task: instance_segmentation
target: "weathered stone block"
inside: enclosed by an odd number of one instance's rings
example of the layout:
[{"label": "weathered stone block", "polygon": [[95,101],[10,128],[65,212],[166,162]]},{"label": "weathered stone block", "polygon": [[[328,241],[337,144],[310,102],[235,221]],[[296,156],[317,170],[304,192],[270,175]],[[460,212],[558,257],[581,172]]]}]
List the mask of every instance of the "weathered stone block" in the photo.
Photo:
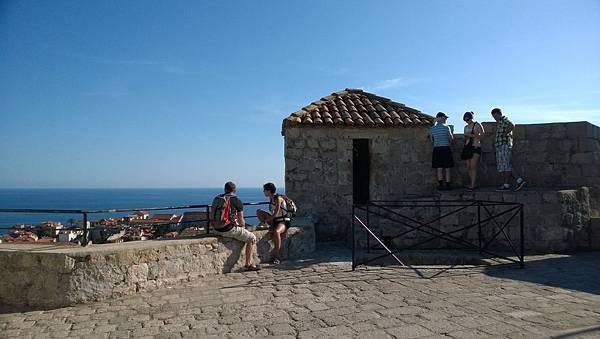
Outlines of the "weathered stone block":
[{"label": "weathered stone block", "polygon": [[314,138],[311,138],[307,140],[306,144],[308,148],[317,149],[319,148],[319,144],[318,140]]},{"label": "weathered stone block", "polygon": [[556,139],[563,139],[567,137],[567,129],[565,124],[559,123],[554,123],[556,124],[551,124],[551,138]]},{"label": "weathered stone block", "polygon": [[578,140],[578,151],[583,152],[600,152],[600,140],[591,138],[583,138]]},{"label": "weathered stone block", "polygon": [[600,177],[600,166],[594,165],[585,165],[581,166],[581,172],[582,176],[587,177]]},{"label": "weathered stone block", "polygon": [[594,164],[599,162],[600,154],[596,152],[584,152],[580,153],[572,154],[571,158],[571,162],[575,164]]},{"label": "weathered stone block", "polygon": [[302,148],[298,148],[286,147],[285,154],[286,158],[288,158],[301,159],[303,155],[304,151]]},{"label": "weathered stone block", "polygon": [[298,128],[287,128],[285,132],[285,138],[288,139],[298,138],[300,135],[300,129]]},{"label": "weathered stone block", "polygon": [[336,140],[332,138],[328,138],[323,140],[322,141],[321,139],[319,143],[322,149],[325,150],[332,150],[336,149]]}]

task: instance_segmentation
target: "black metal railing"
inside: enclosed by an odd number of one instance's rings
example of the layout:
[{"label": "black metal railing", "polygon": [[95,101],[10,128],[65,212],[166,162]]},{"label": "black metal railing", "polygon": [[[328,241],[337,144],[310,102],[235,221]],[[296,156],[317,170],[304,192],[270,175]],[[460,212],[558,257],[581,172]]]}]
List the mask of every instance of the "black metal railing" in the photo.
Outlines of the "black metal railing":
[{"label": "black metal railing", "polygon": [[[207,218],[193,220],[163,221],[165,222],[155,221],[145,225],[129,225],[111,226],[110,229],[118,229],[125,230],[136,226],[149,227],[153,229],[161,227],[176,225],[183,225],[182,230],[186,228],[184,224],[204,223],[206,234],[210,234],[210,225],[211,221],[210,212],[211,205],[207,204],[200,205],[171,206],[161,207],[119,208],[90,210],[66,209],[12,209],[8,208],[0,209],[0,216],[4,213],[43,214],[66,214],[81,215],[82,219],[81,223],[81,227],[68,227],[50,230],[54,232],[81,231],[81,245],[86,246],[89,241],[89,233],[94,227],[88,224],[90,215],[101,214],[111,214],[129,212],[146,211],[193,210],[204,212]],[[21,229],[17,229],[13,226],[7,227],[0,227],[0,230],[18,230],[35,231],[41,228],[36,227]],[[255,206],[268,205],[270,202],[252,202],[248,203],[243,203],[244,206]],[[244,219],[253,219],[258,218],[257,215],[246,216],[245,214]]]},{"label": "black metal railing", "polygon": [[[392,257],[402,266],[406,266],[397,255],[402,251],[414,249],[424,249],[427,244],[439,239],[459,248],[474,250],[492,257],[504,259],[524,267],[524,227],[523,204],[518,203],[476,200],[444,200],[418,199],[416,200],[382,201],[371,201],[361,204],[353,204],[352,209],[352,270],[360,265],[364,265],[386,257]],[[359,228],[366,231],[366,252],[373,250],[370,239],[377,240],[375,246],[382,249],[387,253],[360,261],[356,255],[357,249],[356,224]],[[376,223],[383,221],[389,223],[388,228],[397,229],[399,233],[385,237],[381,236],[373,225],[373,218],[377,218]],[[418,232],[426,235],[425,239],[412,238],[410,245],[392,249],[395,240]],[[498,237],[502,234],[504,238],[505,246],[517,259],[499,253],[491,249],[492,244],[498,245]],[[510,227],[518,227],[519,239],[519,245],[516,245],[510,235]],[[477,228],[477,241],[472,241],[468,236],[458,237],[457,233],[467,234],[471,230]],[[434,216],[424,222],[414,215],[424,212],[433,212]],[[443,230],[440,223],[455,215],[458,217],[456,225],[442,224],[447,229]],[[461,225],[460,216],[468,212],[472,221]],[[405,210],[411,211],[410,216]],[[518,215],[518,221],[514,221]]]}]

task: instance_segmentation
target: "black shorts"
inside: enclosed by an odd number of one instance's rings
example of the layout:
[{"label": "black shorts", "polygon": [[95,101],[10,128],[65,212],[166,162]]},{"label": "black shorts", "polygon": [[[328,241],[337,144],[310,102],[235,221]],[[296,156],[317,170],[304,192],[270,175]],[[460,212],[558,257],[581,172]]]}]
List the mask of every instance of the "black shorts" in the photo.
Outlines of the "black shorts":
[{"label": "black shorts", "polygon": [[474,154],[478,154],[481,155],[482,153],[481,147],[472,147],[472,151]]},{"label": "black shorts", "polygon": [[432,168],[450,168],[454,166],[454,163],[451,148],[448,146],[441,146],[439,147],[434,147],[432,155]]},{"label": "black shorts", "polygon": [[270,230],[272,231],[274,230],[276,225],[281,224],[279,223],[284,222],[285,226],[285,231],[287,231],[291,226],[291,220],[282,218],[274,218],[272,222],[268,223],[270,224]]}]

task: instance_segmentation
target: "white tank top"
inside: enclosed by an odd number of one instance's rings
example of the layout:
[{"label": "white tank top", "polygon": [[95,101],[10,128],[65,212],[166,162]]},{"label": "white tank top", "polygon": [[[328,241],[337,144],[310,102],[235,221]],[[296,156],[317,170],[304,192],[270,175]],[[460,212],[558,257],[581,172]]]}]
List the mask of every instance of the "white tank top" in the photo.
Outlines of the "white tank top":
[{"label": "white tank top", "polygon": [[[286,213],[285,210],[287,209],[287,205],[284,198],[283,200],[282,198],[280,205],[279,212],[273,217],[285,217]],[[269,210],[273,213],[275,209],[274,197],[270,199]],[[280,197],[278,196],[277,196],[275,197]]]}]

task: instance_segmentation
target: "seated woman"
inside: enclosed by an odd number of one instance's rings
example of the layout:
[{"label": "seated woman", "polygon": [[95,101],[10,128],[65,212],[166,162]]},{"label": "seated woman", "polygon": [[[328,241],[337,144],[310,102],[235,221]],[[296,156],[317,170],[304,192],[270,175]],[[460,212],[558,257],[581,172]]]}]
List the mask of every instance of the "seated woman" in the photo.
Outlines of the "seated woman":
[{"label": "seated woman", "polygon": [[276,186],[272,183],[267,183],[263,185],[263,194],[270,199],[269,204],[269,208],[270,212],[260,209],[257,210],[257,216],[260,222],[269,224],[272,237],[275,247],[272,260],[272,264],[279,264],[280,262],[281,237],[291,225],[291,218],[288,216],[286,202],[283,196],[276,194]]}]

